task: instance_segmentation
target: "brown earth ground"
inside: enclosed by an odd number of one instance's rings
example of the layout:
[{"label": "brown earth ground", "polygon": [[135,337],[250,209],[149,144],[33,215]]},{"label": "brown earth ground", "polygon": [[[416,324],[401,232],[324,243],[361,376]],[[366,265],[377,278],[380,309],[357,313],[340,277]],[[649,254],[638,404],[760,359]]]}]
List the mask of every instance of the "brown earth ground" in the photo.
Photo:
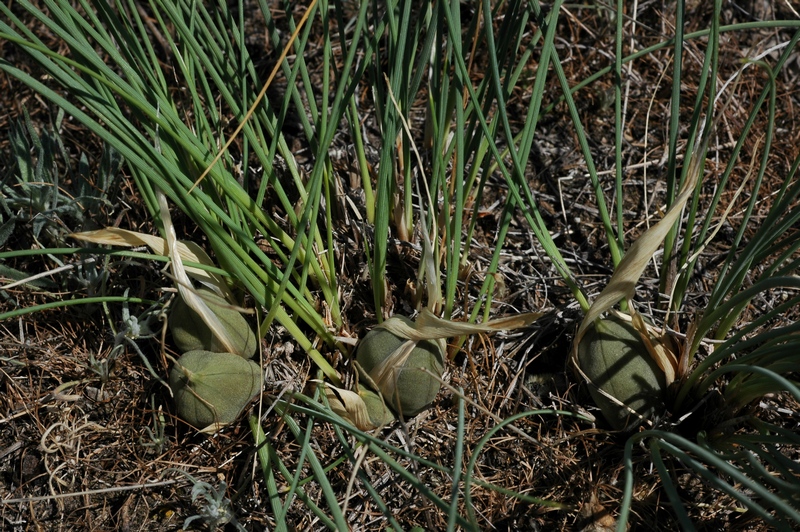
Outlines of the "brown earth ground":
[{"label": "brown earth ground", "polygon": [[[49,309],[0,322],[0,500],[0,530],[176,530],[203,506],[191,498],[192,483],[178,469],[225,491],[240,524],[250,531],[274,527],[246,416],[214,436],[199,435],[175,417],[170,399],[128,342],[112,354],[124,309],[99,305]],[[504,289],[497,294],[497,315],[547,309],[547,316],[521,333],[471,338],[457,354],[445,375],[450,384],[500,418],[539,407],[598,414],[585,390],[566,368],[566,356],[581,313],[521,218],[514,223],[502,269]],[[472,505],[486,530],[608,530],[621,498],[623,437],[596,426],[567,417],[533,415],[515,424],[532,438],[501,430],[482,451],[475,477],[530,496],[567,505],[565,509],[530,504],[475,486]],[[598,294],[610,274],[610,262],[590,187],[565,106],[558,104],[540,123],[530,176],[549,226],[587,293]],[[642,221],[629,227],[628,243],[659,215],[654,206],[662,199],[670,90],[670,49],[635,62],[624,73],[627,114],[624,155],[626,219]],[[6,260],[6,265],[31,274],[51,271],[65,263],[73,268],[52,276],[46,290],[20,286],[0,291],[0,311],[81,297],[101,285],[104,294],[129,294],[150,300],[161,300],[170,281],[161,274],[161,264],[139,259],[83,262],[74,257],[40,255]],[[19,223],[2,251],[72,244],[66,233],[111,225],[155,234],[154,225],[123,168],[107,199],[80,218],[53,218],[52,231],[34,239],[32,221]],[[569,80],[581,80],[612,61],[613,25],[602,11],[571,6],[560,16],[559,53]],[[387,428],[382,436],[430,461],[450,465],[455,447],[458,410],[453,392],[444,389],[432,408],[402,427]],[[777,190],[800,144],[800,56],[778,79],[778,112],[771,164],[765,177],[763,210],[768,207],[768,193]],[[739,507],[672,463],[691,516],[703,530],[766,530]],[[17,81],[0,75],[0,173],[7,181],[14,171],[8,132],[26,111],[40,132],[52,127],[57,110]],[[375,323],[372,296],[361,279],[366,259],[354,228],[343,225],[336,234],[348,248],[340,281],[349,335],[361,335]],[[261,410],[287,386],[302,391],[315,368],[282,328],[274,327],[264,341],[266,384]],[[402,525],[444,530],[447,516],[397,478],[381,462],[369,460],[363,465]],[[613,168],[613,91],[610,75],[579,93],[580,112],[600,171]],[[669,530],[678,527],[647,453],[634,454],[636,483],[631,529]],[[708,201],[751,102],[765,84],[764,71],[751,67],[738,87],[742,106],[731,105],[710,150],[702,201]],[[493,248],[499,211],[490,210],[493,201],[506,195],[500,179],[490,182],[485,213],[468,256],[475,274],[462,283],[459,298],[470,308]],[[67,116],[60,128],[69,160],[57,160],[63,190],[70,190],[80,164],[89,164],[89,175],[97,175],[103,145]],[[746,54],[751,56],[789,38],[786,32],[763,30],[723,35],[719,79],[728,79]],[[626,24],[626,47],[643,48],[673,34],[673,3],[646,2],[636,27]],[[389,275],[395,312],[409,312],[406,280],[414,277],[419,257],[412,247],[396,247]],[[722,24],[794,16],[782,2],[726,2]],[[356,485],[348,505],[353,530],[384,530],[385,524],[372,500]],[[298,442],[273,413],[261,421],[275,449],[289,465],[298,459]],[[798,406],[781,395],[762,404],[764,418],[795,429]],[[692,102],[705,43],[688,42],[683,100]],[[477,408],[467,408],[465,430],[468,451],[496,422]],[[343,189],[357,199],[360,193],[349,177],[355,167],[343,132],[336,162]],[[317,424],[311,441],[319,456],[335,458],[342,454],[331,427]],[[700,260],[703,269],[713,270],[728,247],[734,228],[726,227]],[[415,472],[433,490],[449,501],[450,478],[422,465]],[[168,371],[157,336],[136,343],[161,376]],[[687,2],[687,31],[705,28],[711,12],[706,2]],[[286,518],[294,530],[321,528],[298,502]],[[710,279],[699,271],[688,308],[703,309]],[[328,473],[341,498],[346,491],[351,469],[347,462]],[[757,135],[751,135],[740,157],[744,164],[733,176],[735,184],[744,179]],[[30,66],[25,55],[6,41],[0,45],[4,59]],[[518,92],[510,103],[513,115],[524,117],[529,94]],[[651,270],[639,288],[646,301],[658,289]],[[175,213],[181,238],[204,241]],[[254,16],[252,43],[266,49]],[[410,116],[424,118],[423,95]],[[311,499],[321,498],[313,482],[305,487]],[[605,174],[609,195],[613,195],[613,175]],[[30,28],[46,40],[48,36],[31,20]],[[754,300],[753,314],[771,302]],[[343,368],[347,362],[340,354],[328,353]],[[51,35],[47,44],[57,49],[63,45]],[[680,119],[689,119],[688,103]],[[763,115],[755,127],[764,129]]]}]

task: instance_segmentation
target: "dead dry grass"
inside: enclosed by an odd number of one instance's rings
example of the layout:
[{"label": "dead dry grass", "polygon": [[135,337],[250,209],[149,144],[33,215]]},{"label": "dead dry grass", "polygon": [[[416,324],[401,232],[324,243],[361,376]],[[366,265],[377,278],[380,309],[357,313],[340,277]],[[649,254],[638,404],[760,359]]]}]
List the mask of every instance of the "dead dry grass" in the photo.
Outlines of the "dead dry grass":
[{"label": "dead dry grass", "polygon": [[[72,307],[41,312],[0,323],[0,500],[1,530],[176,530],[201,508],[190,498],[191,484],[176,468],[218,487],[224,481],[239,523],[249,530],[273,528],[265,487],[255,466],[252,436],[244,420],[211,437],[196,434],[176,418],[167,393],[149,374],[136,352],[127,348],[114,359],[107,381],[90,368],[90,358],[109,360],[122,309]],[[521,218],[515,225],[501,269],[503,286],[497,295],[497,314],[552,309],[547,316],[522,333],[471,338],[455,355],[445,376],[453,388],[462,388],[466,397],[501,419],[537,407],[596,414],[589,397],[565,367],[570,340],[581,315]],[[608,530],[621,497],[623,437],[571,418],[545,415],[528,417],[516,424],[530,439],[508,430],[499,432],[482,451],[475,474],[476,479],[568,506],[562,510],[532,505],[475,485],[472,502],[480,523],[486,530]],[[530,177],[558,242],[588,293],[597,294],[610,274],[608,253],[565,110],[560,104],[541,121]],[[666,50],[633,64],[625,73],[627,105],[625,210],[632,220],[628,243],[659,216],[655,208],[662,196],[671,53]],[[562,16],[560,53],[569,79],[580,80],[611,61],[612,25],[597,12],[573,7]],[[446,388],[432,408],[402,426],[384,430],[386,440],[437,464],[452,464],[457,422],[456,396]],[[343,305],[348,322],[343,334],[360,335],[375,322],[372,297],[361,277],[365,268],[360,225],[343,223],[336,231],[341,245]],[[448,518],[402,481],[383,463],[368,457],[362,466],[403,525],[442,530]],[[264,341],[265,391],[256,411],[285,389],[302,390],[314,368],[283,330],[275,328]],[[692,516],[702,529],[765,530],[760,524],[735,510],[731,502],[673,464]],[[766,189],[775,190],[799,145],[797,74],[780,80],[778,130]],[[670,530],[677,526],[645,452],[636,457],[636,483],[632,521],[633,529]],[[613,166],[613,104],[609,106],[610,77],[583,91],[581,110],[599,169]],[[499,181],[491,181],[470,258],[472,270],[460,287],[460,298],[470,309],[490,256],[499,213],[490,206],[505,194]],[[168,283],[155,263],[108,263],[107,293],[121,294],[126,287],[145,299],[163,300]],[[45,128],[54,110],[13,80],[0,76],[0,131],[5,132],[26,108],[35,124]],[[112,225],[153,232],[145,210],[130,182],[122,181],[112,210],[92,213],[86,223],[93,227]],[[395,312],[410,311],[406,280],[413,279],[419,257],[413,247],[397,245],[388,274]],[[37,291],[22,286],[2,292],[0,311],[86,295],[78,280],[66,278],[57,292]],[[726,80],[744,53],[782,41],[786,35],[768,31],[726,35],[722,45]],[[707,169],[707,201],[745,114],[733,106],[720,129]],[[671,33],[672,4],[651,3],[632,38],[634,48],[644,47]],[[386,524],[371,498],[357,483],[348,503],[353,530],[383,530]],[[290,467],[300,454],[297,441],[274,414],[266,414],[262,423],[272,445]],[[73,155],[86,154],[95,168],[101,145],[71,121],[62,133]],[[469,443],[477,442],[496,422],[479,408],[466,406],[466,461],[472,457]],[[319,455],[335,460],[342,452],[331,426],[317,425],[311,441]],[[780,396],[766,402],[765,418],[795,427],[797,406]],[[343,143],[337,169],[342,188],[357,204],[362,200],[350,176],[355,164]],[[449,500],[452,487],[448,476],[419,465],[415,472],[438,495]],[[12,260],[9,265],[32,274],[53,269],[58,264],[44,256]],[[701,60],[701,43],[689,43],[685,93],[690,96]],[[287,518],[295,530],[314,530],[321,526],[297,503]],[[711,271],[729,244],[724,230],[702,259],[702,267]],[[138,343],[160,374],[167,371],[157,338]],[[752,68],[742,82],[742,94],[752,99],[764,84],[764,74]],[[344,463],[331,471],[330,480],[341,497],[346,492],[352,466]],[[713,278],[699,274],[689,304],[700,310]],[[709,15],[704,2],[690,2],[690,31],[704,26]],[[29,249],[37,244],[22,226],[8,244],[8,249]],[[0,134],[0,171],[7,176],[10,167],[8,139]],[[3,58],[25,64],[26,59],[8,43],[0,43]],[[776,17],[758,12],[767,2],[744,2],[743,10],[757,16]],[[641,299],[652,299],[658,282],[643,281]],[[351,372],[345,354],[329,353],[343,372]],[[743,11],[726,7],[725,23],[742,20]],[[524,117],[525,93],[511,102]],[[312,482],[305,487],[312,500],[321,496]],[[733,179],[741,181],[747,169],[743,167]],[[164,420],[163,438],[159,438],[159,418]],[[747,145],[742,160],[751,158]]]}]

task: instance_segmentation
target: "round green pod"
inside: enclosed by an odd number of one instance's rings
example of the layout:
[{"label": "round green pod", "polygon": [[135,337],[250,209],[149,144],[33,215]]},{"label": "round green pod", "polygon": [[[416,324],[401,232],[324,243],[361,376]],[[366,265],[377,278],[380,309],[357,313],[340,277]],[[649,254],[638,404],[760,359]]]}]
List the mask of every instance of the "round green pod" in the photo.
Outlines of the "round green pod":
[{"label": "round green pod", "polygon": [[[182,353],[197,350],[207,350],[213,352],[227,352],[228,348],[214,335],[211,330],[196,312],[187,305],[183,298],[179,295],[176,299],[170,313],[168,322],[175,344]],[[233,348],[230,352],[245,358],[252,358],[256,351],[257,345],[256,337],[253,331],[242,314],[234,309],[221,297],[209,289],[201,288],[197,290],[227,332],[233,344]]]},{"label": "round green pod", "polygon": [[364,387],[362,387],[358,392],[366,407],[369,419],[373,427],[378,427],[392,423],[395,419],[394,413],[392,413],[378,394]]},{"label": "round green pod", "polygon": [[603,319],[599,319],[587,330],[578,347],[578,362],[581,369],[590,381],[590,393],[606,419],[615,430],[622,430],[635,426],[640,419],[627,408],[617,404],[600,392],[601,390],[619,401],[646,419],[664,408],[663,404],[666,382],[664,374],[650,355],[638,332],[630,323],[616,316]]},{"label": "round green pod", "polygon": [[230,353],[216,353],[200,350],[188,352],[181,356],[173,366],[170,372],[170,386],[173,392],[178,414],[182,419],[197,428],[204,428],[215,423],[225,424],[233,422],[249,401],[262,390],[263,378],[260,367],[252,361]]},{"label": "round green pod", "polygon": [[[444,341],[419,341],[403,364],[392,372],[395,382],[377,382],[373,370],[394,353],[406,340],[379,326],[369,332],[357,345],[356,359],[363,370],[375,380],[386,402],[399,414],[405,417],[411,417],[428,407],[433,402],[441,387],[440,381],[419,368],[425,368],[438,377],[442,377],[444,365]],[[412,326],[413,322],[409,319],[401,316],[394,316]]]}]

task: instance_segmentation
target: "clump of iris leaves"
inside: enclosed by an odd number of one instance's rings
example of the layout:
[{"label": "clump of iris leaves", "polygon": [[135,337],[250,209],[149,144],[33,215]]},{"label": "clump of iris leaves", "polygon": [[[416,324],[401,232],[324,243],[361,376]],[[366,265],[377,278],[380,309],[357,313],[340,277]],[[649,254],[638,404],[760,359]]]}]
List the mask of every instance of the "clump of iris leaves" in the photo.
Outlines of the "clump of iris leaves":
[{"label": "clump of iris leaves", "polygon": [[[461,303],[457,299],[458,273],[466,267],[484,188],[491,174],[508,184],[493,252],[479,299],[468,319],[488,318],[499,263],[513,216],[522,216],[581,309],[588,313],[591,301],[552,238],[524,172],[539,119],[555,100],[567,108],[592,187],[612,266],[620,265],[632,243],[624,238],[633,221],[607,196],[624,197],[624,89],[626,65],[669,50],[672,82],[664,211],[673,204],[692,164],[680,165],[681,158],[705,161],[709,135],[737,82],[719,86],[719,45],[722,34],[773,29],[788,37],[771,54],[740,65],[765,72],[759,94],[745,102],[747,115],[709,202],[701,202],[701,178],[680,217],[661,242],[658,264],[661,298],[649,303],[664,311],[689,314],[693,334],[683,347],[681,367],[671,394],[672,416],[631,435],[626,442],[624,496],[618,514],[618,530],[626,528],[634,490],[634,456],[648,452],[682,530],[695,528],[678,487],[678,470],[689,471],[777,530],[800,527],[800,466],[787,455],[800,441],[793,431],[760,419],[758,404],[766,395],[784,391],[800,401],[796,378],[800,357],[797,323],[779,320],[798,311],[798,157],[789,166],[764,218],[754,218],[775,132],[777,78],[797,49],[800,25],[796,19],[720,25],[720,0],[706,29],[684,34],[683,2],[676,2],[675,34],[636,52],[623,55],[623,2],[599,10],[616,33],[610,64],[583,80],[567,80],[555,39],[563,4],[477,2],[469,20],[463,20],[461,2],[367,2],[313,1],[303,6],[283,5],[293,40],[279,27],[268,2],[240,3],[231,11],[228,2],[43,1],[35,5],[23,0],[1,7],[0,37],[18,46],[50,77],[47,85],[21,66],[0,58],[1,71],[28,85],[103,141],[123,162],[157,226],[157,189],[197,224],[231,282],[250,295],[261,312],[261,334],[277,320],[316,364],[319,378],[338,384],[339,376],[322,352],[337,347],[336,331],[343,326],[334,237],[336,188],[330,151],[335,135],[345,133],[354,150],[364,195],[363,220],[374,229],[365,243],[377,319],[385,319],[387,248],[390,238],[413,239],[416,231],[434,234],[432,255],[440,257],[441,284],[441,315],[448,319]],[[524,412],[502,421],[479,442],[464,441],[464,402],[459,402],[458,442],[452,467],[434,464],[355,429],[331,412],[320,397],[295,394],[293,401],[276,403],[275,410],[302,446],[299,462],[309,467],[325,501],[322,506],[307,496],[299,477],[280,460],[255,417],[249,420],[278,530],[291,504],[301,504],[329,528],[347,529],[347,517],[309,440],[315,423],[331,423],[341,439],[343,460],[357,461],[355,442],[364,445],[447,516],[448,527],[482,528],[470,499],[475,461],[489,437],[526,415],[573,415],[551,411]],[[730,175],[748,164],[749,197],[740,216],[729,221],[736,231],[703,309],[684,308],[698,256],[716,233],[723,196],[735,192]],[[602,182],[575,100],[578,92],[605,76],[614,78],[614,161],[612,182]],[[16,131],[19,186],[4,182],[1,238],[19,221],[20,201],[36,210],[80,217],[76,202],[48,200],[58,188],[32,185],[39,179],[55,184],[55,176],[33,175],[21,129]],[[286,81],[284,99],[258,99],[264,82],[246,45],[248,9],[260,9],[271,46],[277,51],[290,44],[278,67]],[[425,144],[431,155],[425,173],[427,192],[418,185],[415,154],[402,122],[420,93],[427,95]],[[442,471],[452,479],[452,495],[444,500],[394,457],[406,457]],[[294,108],[314,166],[305,176],[282,130],[290,106]],[[689,96],[681,89],[686,41],[705,51],[695,94]],[[724,414],[693,422],[691,435],[679,424],[695,404],[712,398]],[[370,174],[363,123],[368,117],[381,128],[376,174]],[[66,46],[63,53],[50,48],[14,14],[23,9]],[[393,527],[401,529],[389,502],[360,470],[357,478]],[[241,153],[214,159],[231,134],[230,123],[241,124]],[[530,97],[526,116],[509,118],[507,101],[518,91]],[[752,300],[766,295],[778,302],[743,320],[743,312]],[[746,161],[739,155],[748,140],[759,139],[762,156]],[[262,208],[267,200],[280,206],[290,230],[275,221]],[[428,195],[424,228],[413,197]],[[238,165],[252,160],[264,170],[259,178]],[[31,220],[36,235],[57,231],[42,221]],[[182,80],[182,101],[175,101],[172,77]],[[144,303],[125,296],[101,295],[110,302]],[[476,53],[486,62],[480,76],[471,68]],[[705,339],[716,341],[710,355],[698,357]],[[53,234],[51,254],[68,257]],[[504,496],[559,506],[505,490]],[[464,446],[470,445],[472,458],[463,470]],[[270,243],[269,255],[256,243],[263,237]],[[161,63],[165,56],[175,71],[167,75]],[[37,311],[27,307],[1,317]],[[310,57],[321,79],[312,79]],[[694,110],[687,119],[680,111],[688,105]],[[763,116],[764,129],[752,127]],[[289,490],[278,491],[278,478]]]}]

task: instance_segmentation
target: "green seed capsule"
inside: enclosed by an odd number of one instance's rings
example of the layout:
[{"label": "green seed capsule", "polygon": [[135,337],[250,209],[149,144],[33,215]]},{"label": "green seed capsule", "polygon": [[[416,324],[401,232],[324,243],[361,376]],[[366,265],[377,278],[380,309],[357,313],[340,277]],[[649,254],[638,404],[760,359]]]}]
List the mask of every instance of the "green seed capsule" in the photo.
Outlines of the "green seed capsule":
[{"label": "green seed capsule", "polygon": [[[367,334],[358,345],[356,359],[361,367],[377,385],[386,402],[398,413],[406,417],[414,416],[429,406],[438,394],[441,384],[437,379],[420,368],[425,368],[438,378],[443,375],[445,345],[443,340],[427,341],[418,341],[407,357],[402,347],[408,341],[379,326]],[[413,327],[413,322],[406,317],[397,316],[391,319],[398,319]]]},{"label": "green seed capsule", "polygon": [[[187,352],[197,350],[207,350],[213,352],[225,352],[229,349],[222,341],[213,334],[211,330],[198,314],[186,304],[182,297],[178,296],[175,301],[169,317],[169,327],[176,345],[181,352]],[[210,290],[201,287],[198,291],[211,310],[219,320],[229,337],[233,348],[231,352],[245,358],[252,358],[256,351],[257,343],[255,334],[241,313],[232,308],[223,298]]]},{"label": "green seed capsule", "polygon": [[188,352],[181,356],[170,371],[170,386],[173,392],[178,414],[182,419],[197,428],[204,428],[215,423],[225,424],[233,422],[249,401],[261,391],[263,380],[260,367],[252,361],[230,353],[216,353],[198,350]]},{"label": "green seed capsule", "polygon": [[366,407],[370,423],[373,428],[389,424],[395,420],[394,414],[389,410],[385,404],[385,400],[382,401],[379,395],[372,391],[363,387],[359,390],[358,394],[363,401]]},{"label": "green seed capsule", "polygon": [[[616,317],[596,320],[586,333],[578,347],[578,362],[581,369],[590,380],[590,392],[595,402],[614,429],[623,430],[636,424],[641,419],[628,408],[633,410],[644,418],[648,418],[664,408],[663,404],[666,382],[664,374],[649,354],[638,331],[628,322]],[[602,394],[600,390],[615,398],[629,408],[617,404]]]}]

